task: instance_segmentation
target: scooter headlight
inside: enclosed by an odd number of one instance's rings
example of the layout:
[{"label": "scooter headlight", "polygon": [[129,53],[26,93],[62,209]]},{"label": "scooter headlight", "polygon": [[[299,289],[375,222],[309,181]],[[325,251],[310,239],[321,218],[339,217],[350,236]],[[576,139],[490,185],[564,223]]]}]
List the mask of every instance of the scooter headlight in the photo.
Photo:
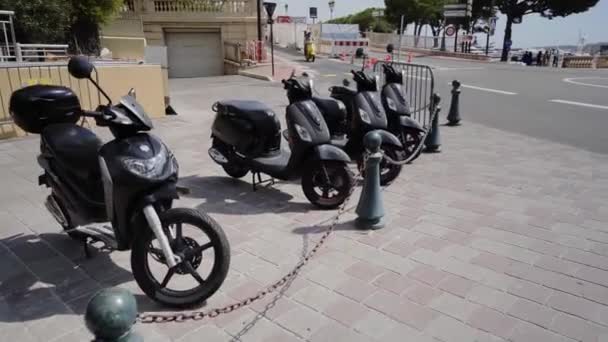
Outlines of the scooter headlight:
[{"label": "scooter headlight", "polygon": [[359,113],[362,121],[368,124],[371,124],[371,118],[369,114],[364,110],[363,109],[359,109]]},{"label": "scooter headlight", "polygon": [[308,142],[312,142],[312,138],[308,131],[303,127],[297,124],[295,124],[295,129],[299,137],[304,141]]},{"label": "scooter headlight", "polygon": [[387,102],[389,109],[393,111],[397,111],[397,107],[395,101],[391,98],[387,97]]},{"label": "scooter headlight", "polygon": [[123,166],[131,173],[140,177],[148,179],[156,179],[164,173],[168,158],[172,159],[168,162],[168,167],[171,168],[171,173],[178,171],[178,165],[174,156],[169,152],[165,146],[163,146],[157,155],[149,159],[123,158],[122,161]]}]

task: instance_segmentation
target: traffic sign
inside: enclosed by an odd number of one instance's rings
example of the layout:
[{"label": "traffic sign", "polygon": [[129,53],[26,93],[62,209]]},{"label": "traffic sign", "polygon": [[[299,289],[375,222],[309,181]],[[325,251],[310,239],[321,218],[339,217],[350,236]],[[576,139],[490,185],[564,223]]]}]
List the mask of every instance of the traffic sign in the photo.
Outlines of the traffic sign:
[{"label": "traffic sign", "polygon": [[458,18],[465,17],[469,16],[469,12],[466,10],[447,10],[449,11],[444,11],[444,17],[447,18]]},{"label": "traffic sign", "polygon": [[455,27],[450,25],[446,29],[446,35],[451,37],[452,36],[456,33],[456,29]]},{"label": "traffic sign", "polygon": [[309,17],[313,19],[317,19],[318,18],[317,11],[317,7],[310,7]]}]

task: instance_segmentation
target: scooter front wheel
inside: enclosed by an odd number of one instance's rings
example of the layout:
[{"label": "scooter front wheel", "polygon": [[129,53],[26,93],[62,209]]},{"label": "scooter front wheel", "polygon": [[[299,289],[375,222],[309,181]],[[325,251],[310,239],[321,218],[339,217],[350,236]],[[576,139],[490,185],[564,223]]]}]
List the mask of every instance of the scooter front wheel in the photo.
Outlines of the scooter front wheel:
[{"label": "scooter front wheel", "polygon": [[334,209],[342,205],[347,198],[354,184],[354,178],[346,163],[334,161],[326,161],[324,162],[318,162],[311,165],[305,170],[302,176],[302,185],[303,191],[308,200],[314,205],[322,209]]},{"label": "scooter front wheel", "polygon": [[135,280],[147,296],[165,306],[176,308],[187,308],[201,305],[219,289],[227,275],[230,262],[230,249],[228,241],[221,227],[212,218],[201,212],[191,209],[171,209],[159,215],[164,230],[174,254],[181,258],[181,262],[172,268],[168,266],[159,243],[151,229],[141,227],[133,242],[131,258],[131,266]]}]

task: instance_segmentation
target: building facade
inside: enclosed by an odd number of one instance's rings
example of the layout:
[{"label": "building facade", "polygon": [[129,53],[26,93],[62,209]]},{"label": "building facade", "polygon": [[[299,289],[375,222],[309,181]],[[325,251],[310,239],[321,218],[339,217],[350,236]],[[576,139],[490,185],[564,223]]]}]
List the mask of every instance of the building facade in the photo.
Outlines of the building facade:
[{"label": "building facade", "polygon": [[110,50],[114,58],[142,59],[146,57],[161,61],[167,67],[169,78],[212,76],[222,75],[226,73],[225,59],[228,48],[238,44],[244,45],[257,39],[257,17],[256,0],[125,0],[125,6],[117,18],[102,28],[102,46]]}]

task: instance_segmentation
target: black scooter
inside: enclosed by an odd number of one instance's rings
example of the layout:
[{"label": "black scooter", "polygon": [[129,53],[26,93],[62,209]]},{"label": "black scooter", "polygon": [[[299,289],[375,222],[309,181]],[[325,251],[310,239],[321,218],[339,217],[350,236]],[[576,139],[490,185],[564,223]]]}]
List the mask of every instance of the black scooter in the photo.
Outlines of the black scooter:
[{"label": "black scooter", "polygon": [[[402,144],[396,136],[388,131],[388,124],[386,114],[381,102],[378,90],[378,82],[377,77],[370,77],[363,71],[356,71],[352,70],[353,78],[357,85],[357,91],[349,88],[350,82],[344,79],[344,86],[335,86],[330,88],[331,98],[344,102],[346,114],[342,108],[341,116],[338,111],[327,104],[327,99],[317,97],[313,99],[328,119],[338,123],[339,117],[346,115],[345,125],[347,129],[341,128],[337,129],[337,135],[346,132],[346,138],[340,138],[336,136],[332,143],[343,148],[353,159],[357,160],[360,170],[364,169],[363,158],[365,151],[363,139],[366,134],[374,130],[381,134],[383,141],[381,148],[387,156],[394,160],[404,160],[404,149]],[[380,177],[381,185],[388,185],[398,177],[403,166],[392,164],[384,159],[380,165]]]},{"label": "black scooter", "polygon": [[252,171],[254,192],[257,185],[269,181],[262,181],[261,174],[266,174],[273,178],[284,180],[294,180],[300,178],[304,194],[311,203],[322,209],[333,209],[339,207],[347,198],[354,184],[353,176],[347,165],[350,161],[349,156],[339,148],[331,145],[330,133],[326,123],[316,105],[311,101],[312,87],[307,81],[296,79],[293,74],[289,80],[282,80],[291,103],[286,110],[287,131],[283,133],[289,144],[289,149],[282,148],[281,125],[277,116],[268,106],[256,101],[221,101],[214,104],[213,109],[217,114],[212,127],[212,147],[209,151],[210,157],[223,168],[228,175],[237,178],[244,177],[248,172]]},{"label": "black scooter", "polygon": [[385,82],[381,94],[382,103],[387,115],[389,131],[398,136],[404,147],[405,153],[404,158],[407,159],[415,153],[417,154],[410,161],[417,159],[420,154],[421,149],[417,147],[421,144],[426,131],[417,121],[411,118],[411,110],[403,89],[404,71],[399,72],[390,64],[382,64],[385,77]]},{"label": "black scooter", "polygon": [[[68,88],[57,86],[35,85],[15,91],[11,96],[10,111],[15,123],[27,132],[41,135],[41,152],[37,160],[44,171],[38,181],[52,190],[44,204],[70,237],[84,242],[86,254],[90,256],[87,243],[102,242],[111,249],[131,250],[131,266],[134,277],[141,289],[152,299],[170,307],[188,307],[201,304],[218,290],[227,275],[230,259],[229,244],[220,226],[207,215],[191,209],[172,209],[172,203],[179,197],[176,185],[178,178],[178,162],[161,140],[147,133],[154,127],[145,111],[137,102],[133,91],[122,98],[119,104],[113,104],[108,96],[91,77],[94,67],[85,57],[73,57],[67,67],[72,76],[79,79],[89,79],[108,100],[108,104],[99,106],[96,111],[86,111],[81,109],[78,97]],[[115,139],[105,144],[91,131],[77,124],[80,118],[93,118],[98,126],[108,126]],[[204,259],[214,261],[203,273],[200,267]],[[110,221],[111,228],[90,225]]]}]

